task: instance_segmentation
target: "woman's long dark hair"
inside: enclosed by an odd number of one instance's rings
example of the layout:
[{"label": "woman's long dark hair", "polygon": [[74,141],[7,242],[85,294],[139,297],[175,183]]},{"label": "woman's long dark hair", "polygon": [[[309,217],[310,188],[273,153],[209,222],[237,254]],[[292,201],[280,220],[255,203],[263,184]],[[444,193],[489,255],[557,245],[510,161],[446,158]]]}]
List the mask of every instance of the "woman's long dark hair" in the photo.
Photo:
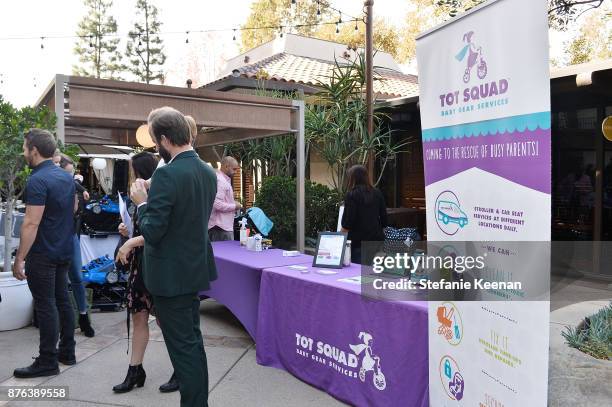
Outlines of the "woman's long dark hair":
[{"label": "woman's long dark hair", "polygon": [[368,172],[365,166],[361,165],[354,165],[348,169],[348,173],[347,190],[350,191],[358,187],[362,187],[366,190],[371,191],[373,188],[369,178]]},{"label": "woman's long dark hair", "polygon": [[370,180],[368,172],[365,166],[361,165],[354,165],[349,168],[347,175],[348,175],[347,188],[348,193],[350,194],[357,191],[361,192],[366,203],[370,203],[373,197],[374,188]]},{"label": "woman's long dark hair", "polygon": [[131,164],[135,174],[136,178],[140,178],[146,180],[151,178],[156,168],[158,163],[156,158],[153,153],[148,152],[144,151],[135,155],[131,159]]}]

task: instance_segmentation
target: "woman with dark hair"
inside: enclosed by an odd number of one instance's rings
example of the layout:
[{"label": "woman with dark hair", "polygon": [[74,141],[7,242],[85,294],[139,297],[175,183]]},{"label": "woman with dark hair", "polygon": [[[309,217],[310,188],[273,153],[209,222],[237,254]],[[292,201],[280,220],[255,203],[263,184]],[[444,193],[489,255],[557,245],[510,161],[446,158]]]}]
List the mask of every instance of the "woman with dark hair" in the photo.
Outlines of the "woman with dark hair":
[{"label": "woman with dark hair", "polygon": [[[149,328],[148,323],[149,315],[154,313],[152,298],[144,284],[142,273],[143,269],[142,259],[143,255],[144,239],[139,232],[135,213],[133,221],[133,237],[129,238],[127,227],[123,223],[118,226],[124,242],[117,252],[115,262],[125,264],[129,270],[129,274],[127,290],[128,334],[129,336],[130,316],[134,326],[132,341],[132,352],[128,372],[124,382],[113,387],[113,392],[122,393],[131,391],[134,386],[143,387],[146,378],[146,374],[143,368],[142,363],[149,338]],[[157,166],[157,160],[151,152],[142,152],[133,156],[129,162],[136,178],[150,179]]]},{"label": "woman with dark hair", "polygon": [[348,234],[348,238],[351,242],[351,262],[361,264],[362,260],[361,251],[361,242],[384,241],[384,236],[383,229],[387,224],[386,208],[384,198],[381,192],[377,189],[373,187],[370,181],[367,169],[362,165],[354,165],[348,171],[347,193],[344,202],[344,210],[341,222],[342,231]]}]

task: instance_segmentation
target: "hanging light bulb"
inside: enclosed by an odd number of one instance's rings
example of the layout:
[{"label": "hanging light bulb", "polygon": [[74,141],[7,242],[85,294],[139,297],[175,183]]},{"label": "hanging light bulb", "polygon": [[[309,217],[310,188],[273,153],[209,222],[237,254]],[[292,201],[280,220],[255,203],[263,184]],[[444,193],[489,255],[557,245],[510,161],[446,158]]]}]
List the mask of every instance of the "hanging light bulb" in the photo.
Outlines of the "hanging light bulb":
[{"label": "hanging light bulb", "polygon": [[283,26],[280,26],[279,28],[280,34],[280,38],[283,38]]},{"label": "hanging light bulb", "polygon": [[138,37],[138,41],[139,39],[138,44],[139,47],[142,46],[141,38],[141,34],[139,32]]},{"label": "hanging light bulb", "polygon": [[358,21],[359,20],[355,19],[355,25],[354,30],[357,31],[359,30],[358,25]]},{"label": "hanging light bulb", "polygon": [[320,4],[320,0],[317,0],[317,16],[320,16],[321,15]]},{"label": "hanging light bulb", "polygon": [[340,24],[336,23],[336,34],[339,34],[340,30],[339,32],[339,25]]},{"label": "hanging light bulb", "polygon": [[233,41],[236,41],[236,29],[233,29]]},{"label": "hanging light bulb", "polygon": [[186,38],[185,43],[188,44],[189,42],[189,36],[188,38],[189,34],[189,31],[186,31]]},{"label": "hanging light bulb", "polygon": [[90,35],[89,38],[89,47],[92,48],[94,47],[93,42],[93,36]]},{"label": "hanging light bulb", "polygon": [[41,42],[40,46],[41,50],[44,49],[44,45],[43,42],[45,37],[41,37]]},{"label": "hanging light bulb", "polygon": [[296,4],[296,0],[292,0],[291,2],[293,6],[294,5]]}]

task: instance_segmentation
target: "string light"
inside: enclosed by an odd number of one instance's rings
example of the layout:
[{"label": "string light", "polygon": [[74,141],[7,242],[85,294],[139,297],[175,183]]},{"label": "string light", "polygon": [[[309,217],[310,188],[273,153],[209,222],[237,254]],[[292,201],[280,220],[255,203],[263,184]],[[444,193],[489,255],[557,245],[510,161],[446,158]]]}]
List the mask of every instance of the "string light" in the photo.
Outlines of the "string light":
[{"label": "string light", "polygon": [[354,30],[357,31],[359,30],[358,25],[358,21],[359,20],[355,19],[355,25]]},{"label": "string light", "polygon": [[321,16],[320,4],[320,0],[317,0],[317,16]]},{"label": "string light", "polygon": [[336,34],[339,34],[340,33],[339,28],[339,23],[336,23]]},{"label": "string light", "polygon": [[236,29],[234,29],[233,32],[233,41],[236,41]]},{"label": "string light", "polygon": [[283,26],[280,26],[279,28],[280,34],[280,38],[283,38]]},{"label": "string light", "polygon": [[142,46],[141,37],[141,33],[138,33],[138,45],[139,47]]},{"label": "string light", "polygon": [[41,41],[40,48],[42,50],[44,49],[44,45],[43,42],[45,37],[41,37]]},{"label": "string light", "polygon": [[[189,37],[190,33],[208,33],[234,31],[234,37],[237,31],[250,31],[263,30],[278,29],[278,26],[258,26],[256,27],[247,27],[233,28],[217,29],[171,32],[164,32],[156,33],[157,36],[177,35],[183,33],[186,35],[185,43],[189,45]],[[76,39],[80,38],[89,40],[89,47],[93,48],[97,45],[94,42],[94,35],[71,35],[53,35],[29,37],[0,37],[0,41],[13,40],[30,40],[39,39],[43,40],[54,39]],[[337,25],[360,20],[350,16],[352,20],[343,21],[341,17],[337,21],[308,23],[283,26],[283,28],[302,28],[315,27],[335,24]],[[96,38],[121,38],[124,34],[99,34],[95,34]],[[317,1],[318,16],[320,14],[320,1]],[[140,43],[142,33],[138,34]],[[339,11],[339,15],[346,14]],[[128,34],[128,38],[134,35]]]}]

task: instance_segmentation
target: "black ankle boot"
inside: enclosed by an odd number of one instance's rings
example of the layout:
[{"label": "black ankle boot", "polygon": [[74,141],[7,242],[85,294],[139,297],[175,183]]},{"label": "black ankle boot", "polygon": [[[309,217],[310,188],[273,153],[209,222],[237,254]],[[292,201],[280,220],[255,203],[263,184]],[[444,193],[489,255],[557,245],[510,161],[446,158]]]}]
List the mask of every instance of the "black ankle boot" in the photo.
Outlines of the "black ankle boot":
[{"label": "black ankle boot", "polygon": [[175,374],[174,371],[169,381],[159,387],[159,391],[163,393],[167,393],[174,392],[179,390],[179,384]]},{"label": "black ankle boot", "polygon": [[79,326],[82,333],[87,337],[94,337],[95,333],[95,332],[91,325],[89,315],[87,314],[79,314]]},{"label": "black ankle boot", "polygon": [[141,364],[139,365],[130,365],[124,382],[120,384],[113,387],[113,391],[117,393],[123,393],[128,392],[132,390],[134,386],[139,387],[143,387],[146,378],[146,374]]}]

